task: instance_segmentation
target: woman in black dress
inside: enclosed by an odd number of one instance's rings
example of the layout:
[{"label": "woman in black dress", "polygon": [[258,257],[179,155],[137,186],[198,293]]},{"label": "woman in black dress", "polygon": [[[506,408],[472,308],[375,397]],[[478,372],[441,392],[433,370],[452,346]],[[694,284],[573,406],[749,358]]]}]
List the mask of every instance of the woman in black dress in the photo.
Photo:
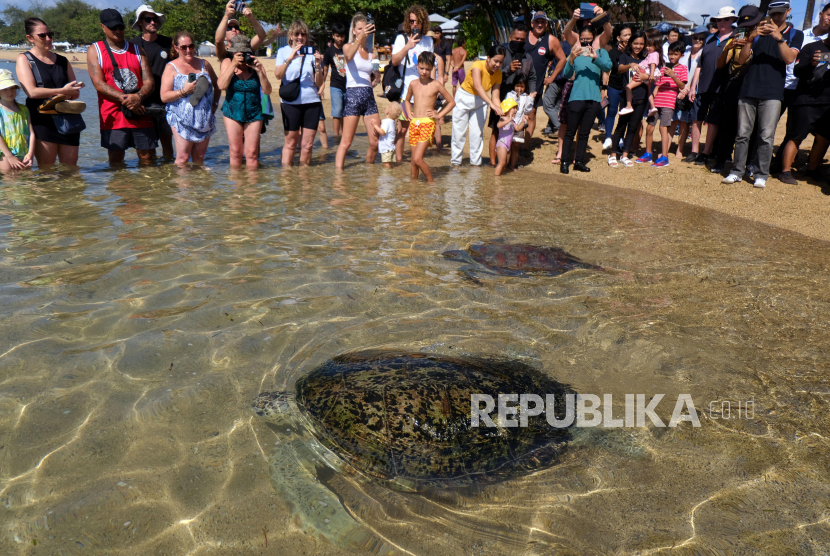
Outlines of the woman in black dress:
[{"label": "woman in black dress", "polygon": [[[19,81],[28,97],[26,103],[30,113],[36,138],[35,157],[40,168],[55,164],[56,157],[62,164],[77,166],[80,133],[63,135],[58,132],[51,115],[39,114],[38,108],[44,101],[56,95],[64,95],[68,101],[76,99],[83,84],[77,82],[73,69],[66,58],[52,52],[53,34],[45,22],[37,18],[30,18],[25,21],[26,39],[33,44],[32,50],[18,56],[16,62],[16,71]],[[30,58],[26,55],[30,55],[39,73],[42,84],[38,84],[31,66]]]}]

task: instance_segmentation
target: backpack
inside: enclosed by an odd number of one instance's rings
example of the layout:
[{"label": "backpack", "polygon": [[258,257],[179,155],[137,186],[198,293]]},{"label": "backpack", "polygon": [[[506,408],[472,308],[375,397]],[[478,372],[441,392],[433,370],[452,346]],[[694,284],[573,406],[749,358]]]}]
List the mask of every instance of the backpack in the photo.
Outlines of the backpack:
[{"label": "backpack", "polygon": [[406,68],[408,63],[409,56],[407,55],[401,72],[396,66],[390,62],[387,66],[383,76],[382,85],[385,97],[390,102],[398,102],[402,100]]}]

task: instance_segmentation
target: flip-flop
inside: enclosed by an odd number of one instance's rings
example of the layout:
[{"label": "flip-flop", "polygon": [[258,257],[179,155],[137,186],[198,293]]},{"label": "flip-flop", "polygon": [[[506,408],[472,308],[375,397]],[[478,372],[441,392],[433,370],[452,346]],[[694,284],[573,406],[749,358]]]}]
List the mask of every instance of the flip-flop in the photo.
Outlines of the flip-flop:
[{"label": "flip-flop", "polygon": [[79,101],[64,101],[56,104],[55,109],[58,114],[79,114],[83,112],[86,108],[85,102]]},{"label": "flip-flop", "polygon": [[198,104],[207,91],[209,87],[210,83],[207,78],[202,74],[196,81],[195,88],[189,99],[189,103],[195,108]]},{"label": "flip-flop", "polygon": [[58,94],[52,97],[43,102],[38,109],[39,113],[46,114],[56,114],[55,107],[58,103],[64,102],[66,99],[65,95]]}]

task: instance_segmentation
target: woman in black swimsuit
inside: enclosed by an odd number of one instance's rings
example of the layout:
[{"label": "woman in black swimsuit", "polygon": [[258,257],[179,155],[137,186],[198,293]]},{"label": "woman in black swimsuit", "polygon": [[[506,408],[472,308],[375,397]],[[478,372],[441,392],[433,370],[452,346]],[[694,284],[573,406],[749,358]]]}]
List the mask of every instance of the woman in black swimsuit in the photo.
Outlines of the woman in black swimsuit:
[{"label": "woman in black swimsuit", "polygon": [[[37,18],[30,18],[25,21],[26,39],[33,44],[32,50],[18,56],[16,62],[16,74],[27,96],[26,104],[30,113],[36,138],[35,157],[40,168],[55,164],[56,157],[62,164],[77,166],[80,133],[63,135],[58,132],[51,115],[40,114],[37,109],[44,101],[56,95],[64,95],[68,101],[76,99],[83,84],[77,82],[73,69],[66,58],[52,52],[53,34],[45,22]],[[35,63],[42,83],[38,84],[30,63]]]}]

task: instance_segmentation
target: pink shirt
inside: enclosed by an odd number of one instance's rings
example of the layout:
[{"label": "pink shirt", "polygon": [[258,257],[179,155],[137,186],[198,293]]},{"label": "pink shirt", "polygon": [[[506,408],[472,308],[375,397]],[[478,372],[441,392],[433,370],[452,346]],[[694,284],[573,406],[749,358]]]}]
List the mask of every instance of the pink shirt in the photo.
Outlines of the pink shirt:
[{"label": "pink shirt", "polygon": [[[655,82],[655,107],[662,108],[674,108],[676,103],[677,96],[680,90],[673,78],[668,76],[663,73],[661,77]],[[680,81],[688,82],[688,72],[686,67],[679,63],[672,68]]]}]

